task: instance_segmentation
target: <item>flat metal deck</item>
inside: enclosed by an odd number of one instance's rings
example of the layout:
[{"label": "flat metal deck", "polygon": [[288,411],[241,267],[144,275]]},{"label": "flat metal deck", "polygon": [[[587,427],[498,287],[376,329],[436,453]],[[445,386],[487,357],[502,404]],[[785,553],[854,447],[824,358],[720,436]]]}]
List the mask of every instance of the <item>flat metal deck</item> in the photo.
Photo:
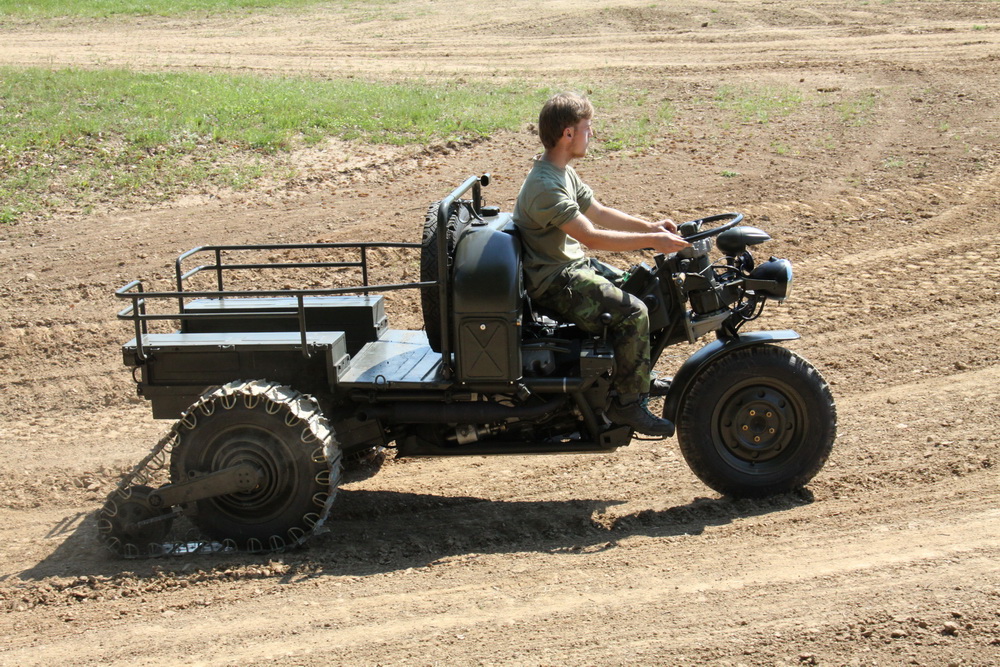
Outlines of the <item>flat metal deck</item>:
[{"label": "flat metal deck", "polygon": [[367,343],[351,361],[347,370],[340,376],[339,385],[345,388],[372,389],[373,385],[401,389],[412,387],[424,389],[431,388],[437,383],[441,389],[450,386],[441,373],[441,355],[431,349],[424,331],[398,330],[389,329],[378,341]]}]

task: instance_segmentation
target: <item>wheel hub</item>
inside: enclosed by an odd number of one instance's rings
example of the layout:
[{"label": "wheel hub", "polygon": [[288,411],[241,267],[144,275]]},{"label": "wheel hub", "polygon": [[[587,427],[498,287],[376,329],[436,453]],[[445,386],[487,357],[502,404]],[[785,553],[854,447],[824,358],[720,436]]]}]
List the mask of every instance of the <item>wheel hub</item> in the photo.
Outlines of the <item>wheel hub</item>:
[{"label": "wheel hub", "polygon": [[794,410],[785,396],[774,388],[766,387],[747,387],[732,395],[722,408],[721,433],[723,441],[732,454],[751,463],[769,460],[779,456],[793,436],[796,427]]},{"label": "wheel hub", "polygon": [[227,512],[243,514],[248,512],[259,519],[267,516],[279,506],[294,482],[285,465],[281,461],[283,457],[283,447],[279,439],[263,428],[241,427],[225,435],[209,467],[216,470],[248,462],[256,469],[260,482],[252,489],[216,497],[211,500]]}]

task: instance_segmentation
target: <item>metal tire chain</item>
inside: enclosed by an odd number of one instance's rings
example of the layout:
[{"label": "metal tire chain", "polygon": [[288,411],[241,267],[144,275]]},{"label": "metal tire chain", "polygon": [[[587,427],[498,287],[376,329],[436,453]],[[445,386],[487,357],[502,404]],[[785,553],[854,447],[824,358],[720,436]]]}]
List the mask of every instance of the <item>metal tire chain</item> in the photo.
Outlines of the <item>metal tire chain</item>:
[{"label": "metal tire chain", "polygon": [[[319,532],[328,516],[339,485],[341,468],[341,452],[333,431],[315,399],[283,385],[262,380],[246,381],[241,380],[231,382],[204,394],[182,414],[180,418],[151,450],[118,484],[97,514],[98,536],[101,543],[116,556],[128,559],[224,552],[269,553],[297,547]],[[314,456],[321,456],[327,463],[327,469],[320,473],[325,479],[319,481],[327,486],[327,492],[314,495],[313,501],[320,512],[302,517],[311,529],[289,531],[288,540],[278,535],[270,537],[267,546],[258,541],[250,548],[241,550],[234,540],[226,540],[221,543],[203,538],[147,545],[146,550],[135,544],[123,542],[112,533],[111,518],[118,514],[117,500],[129,500],[132,486],[145,484],[153,474],[167,466],[167,457],[179,443],[182,429],[191,430],[197,423],[198,414],[211,415],[217,407],[232,409],[241,398],[249,408],[256,406],[262,398],[269,400],[264,409],[271,415],[287,407],[286,423],[291,426],[298,422],[304,423],[301,439],[306,443],[318,443]]]}]

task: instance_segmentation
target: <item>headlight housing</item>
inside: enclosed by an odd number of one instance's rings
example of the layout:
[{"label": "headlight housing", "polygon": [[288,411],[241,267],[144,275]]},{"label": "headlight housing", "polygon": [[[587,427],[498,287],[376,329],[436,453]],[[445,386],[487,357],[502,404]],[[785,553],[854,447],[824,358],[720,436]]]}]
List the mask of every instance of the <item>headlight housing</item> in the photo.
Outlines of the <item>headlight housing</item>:
[{"label": "headlight housing", "polygon": [[772,257],[753,270],[745,281],[744,285],[746,289],[771,300],[784,301],[789,295],[793,279],[792,263],[786,259],[780,259]]}]

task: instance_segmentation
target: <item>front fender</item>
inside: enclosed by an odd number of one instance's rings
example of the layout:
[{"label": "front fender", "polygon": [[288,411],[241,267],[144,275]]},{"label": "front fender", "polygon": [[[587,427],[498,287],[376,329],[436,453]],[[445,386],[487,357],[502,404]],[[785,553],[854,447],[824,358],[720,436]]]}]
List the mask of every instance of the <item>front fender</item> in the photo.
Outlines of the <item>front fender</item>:
[{"label": "front fender", "polygon": [[663,417],[676,423],[681,400],[699,373],[715,360],[737,350],[757,345],[800,339],[800,335],[792,330],[777,330],[775,331],[758,331],[739,334],[737,337],[716,340],[704,346],[688,358],[678,370],[664,399]]}]

